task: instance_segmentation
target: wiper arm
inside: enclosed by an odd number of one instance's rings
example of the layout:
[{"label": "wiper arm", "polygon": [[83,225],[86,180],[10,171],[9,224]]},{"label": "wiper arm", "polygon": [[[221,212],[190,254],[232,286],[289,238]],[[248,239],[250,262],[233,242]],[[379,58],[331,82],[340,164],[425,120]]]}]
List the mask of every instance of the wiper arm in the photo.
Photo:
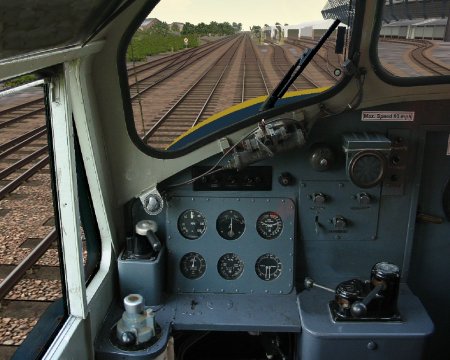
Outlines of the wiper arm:
[{"label": "wiper arm", "polygon": [[311,49],[306,49],[299,59],[296,61],[285,75],[280,82],[262,105],[260,111],[268,110],[274,107],[278,99],[282,98],[289,88],[303,71],[324,43],[330,36],[340,23],[340,19],[336,19],[330,27],[326,32],[320,39],[316,45]]}]

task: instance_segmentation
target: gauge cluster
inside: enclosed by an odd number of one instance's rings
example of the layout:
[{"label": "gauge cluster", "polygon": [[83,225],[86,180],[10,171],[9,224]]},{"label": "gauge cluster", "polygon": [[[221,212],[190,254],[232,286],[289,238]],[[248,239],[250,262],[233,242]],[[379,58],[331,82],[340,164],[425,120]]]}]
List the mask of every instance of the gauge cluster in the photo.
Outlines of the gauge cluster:
[{"label": "gauge cluster", "polygon": [[295,206],[292,200],[287,198],[233,198],[179,197],[175,196],[170,199],[167,209],[167,244],[169,260],[169,284],[173,293],[263,293],[284,294],[292,292],[294,276],[293,262],[294,252],[294,233]]}]

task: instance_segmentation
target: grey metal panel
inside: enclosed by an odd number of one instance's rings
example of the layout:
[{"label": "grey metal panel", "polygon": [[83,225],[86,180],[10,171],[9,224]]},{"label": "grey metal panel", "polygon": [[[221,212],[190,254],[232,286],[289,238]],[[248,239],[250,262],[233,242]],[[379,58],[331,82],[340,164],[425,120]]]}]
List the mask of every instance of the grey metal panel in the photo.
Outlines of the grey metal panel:
[{"label": "grey metal panel", "polygon": [[[335,240],[351,240],[360,241],[375,240],[377,236],[378,217],[380,198],[380,187],[378,186],[363,191],[348,181],[305,181],[301,182],[299,207],[300,225],[304,241]],[[343,229],[335,229],[332,223],[332,219],[337,216],[341,216],[348,221],[348,225]],[[357,194],[363,192],[368,194],[372,201],[366,205],[362,205],[357,202]],[[315,193],[323,193],[326,197],[325,203],[321,204],[314,204],[310,196]],[[316,218],[317,217],[318,224],[316,227]]]},{"label": "grey metal panel", "polygon": [[123,251],[119,256],[118,261],[119,280],[122,299],[129,294],[140,294],[144,297],[146,306],[161,304],[162,300],[162,295],[165,277],[166,257],[166,251],[164,246],[155,260],[122,260]]},{"label": "grey metal panel", "polygon": [[419,300],[409,289],[406,285],[401,284],[399,298],[399,310],[404,322],[338,322],[334,323],[331,319],[327,303],[332,299],[333,295],[318,289],[303,292],[299,294],[299,303],[302,326],[302,332],[299,343],[301,358],[312,360],[344,359],[348,358],[359,359],[397,359],[418,360],[422,358],[426,339],[434,330],[433,324]]},{"label": "grey metal panel", "polygon": [[167,308],[176,308],[175,317],[173,321],[173,328],[180,330],[212,330],[229,331],[300,332],[300,321],[297,302],[297,295],[295,293],[286,295],[268,295],[264,296],[239,294],[190,294],[177,295],[168,300],[165,306]]},{"label": "grey metal panel", "polygon": [[[291,292],[293,288],[294,272],[294,239],[295,207],[293,201],[287,198],[197,197],[171,197],[167,204],[167,222],[166,226],[168,255],[168,282],[171,292],[184,293],[202,292],[225,293],[286,294]],[[216,229],[216,220],[221,213],[231,209],[239,211],[243,215],[246,225],[244,233],[237,240],[225,240],[218,233]],[[206,231],[201,237],[195,240],[188,240],[179,233],[177,226],[178,218],[187,209],[197,209],[206,217]],[[259,216],[266,211],[275,211],[280,215],[283,221],[283,230],[279,237],[271,240],[264,239],[256,232],[256,223]],[[270,281],[261,280],[256,274],[255,269],[256,260],[262,255],[267,253],[273,254],[279,258],[282,264],[282,271],[279,277]],[[220,257],[226,253],[236,253],[244,263],[244,270],[240,277],[235,280],[224,280],[217,271],[217,263]],[[187,279],[180,271],[180,259],[189,252],[195,252],[201,254],[206,261],[206,273],[198,279]]]},{"label": "grey metal panel", "polygon": [[427,129],[423,168],[421,189],[419,200],[419,212],[443,218],[443,223],[439,224],[420,222],[416,225],[416,230],[412,250],[410,270],[408,282],[415,294],[420,297],[436,325],[437,331],[431,342],[431,359],[450,359],[449,336],[450,312],[450,273],[449,269],[450,241],[450,221],[446,220],[443,204],[443,191],[450,178],[450,158],[447,154],[450,136],[450,126],[437,128],[431,127]]}]

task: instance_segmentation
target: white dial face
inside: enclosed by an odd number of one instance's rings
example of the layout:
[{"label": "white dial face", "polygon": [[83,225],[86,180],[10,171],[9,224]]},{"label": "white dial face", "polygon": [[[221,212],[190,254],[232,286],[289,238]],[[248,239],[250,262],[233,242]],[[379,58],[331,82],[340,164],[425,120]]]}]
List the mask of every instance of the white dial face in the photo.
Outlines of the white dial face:
[{"label": "white dial face", "polygon": [[265,239],[271,240],[277,238],[281,233],[283,229],[283,222],[280,215],[275,212],[266,212],[259,216],[257,221],[256,228],[259,235]]},{"label": "white dial face", "polygon": [[272,254],[268,253],[259,257],[255,265],[255,271],[259,278],[266,281],[271,281],[277,279],[281,275],[282,269],[282,264],[278,257]]}]

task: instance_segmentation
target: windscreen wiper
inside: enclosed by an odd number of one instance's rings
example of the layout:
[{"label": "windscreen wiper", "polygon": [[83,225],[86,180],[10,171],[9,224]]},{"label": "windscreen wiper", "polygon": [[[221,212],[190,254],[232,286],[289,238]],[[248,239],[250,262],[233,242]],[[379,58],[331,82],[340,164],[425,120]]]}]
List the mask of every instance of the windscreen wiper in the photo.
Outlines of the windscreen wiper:
[{"label": "windscreen wiper", "polygon": [[308,48],[301,56],[292,66],[289,70],[285,75],[277,86],[262,105],[260,111],[268,110],[274,107],[278,99],[282,98],[289,88],[303,71],[324,43],[330,36],[340,23],[340,19],[336,19],[326,32],[320,39],[316,45],[311,49]]}]

